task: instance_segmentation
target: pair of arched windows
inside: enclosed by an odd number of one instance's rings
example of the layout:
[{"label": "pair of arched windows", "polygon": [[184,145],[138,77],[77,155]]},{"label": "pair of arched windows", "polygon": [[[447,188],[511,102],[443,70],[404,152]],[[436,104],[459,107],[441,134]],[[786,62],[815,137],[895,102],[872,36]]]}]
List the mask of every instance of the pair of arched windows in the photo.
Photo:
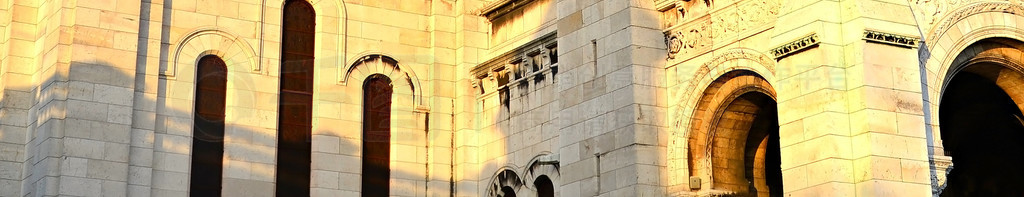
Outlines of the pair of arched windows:
[{"label": "pair of arched windows", "polygon": [[[276,196],[310,196],[311,155],[312,103],[314,87],[314,60],[315,12],[308,2],[301,0],[289,0],[284,7],[283,20],[279,108],[278,124],[279,126],[278,137]],[[223,164],[225,96],[227,80],[227,69],[224,61],[212,54],[201,58],[197,66],[197,72],[193,145],[193,154],[190,190],[192,196],[220,196]],[[382,75],[374,75],[367,79],[363,87],[364,95],[363,112],[364,116],[363,133],[362,192],[363,196],[388,196],[390,185],[390,116],[392,87],[390,79]]]},{"label": "pair of arched windows", "polygon": [[[554,197],[554,187],[552,181],[545,175],[541,175],[535,180],[533,184],[537,191],[536,197]],[[510,186],[504,186],[500,188],[501,193],[498,197],[516,197],[515,189]]]}]

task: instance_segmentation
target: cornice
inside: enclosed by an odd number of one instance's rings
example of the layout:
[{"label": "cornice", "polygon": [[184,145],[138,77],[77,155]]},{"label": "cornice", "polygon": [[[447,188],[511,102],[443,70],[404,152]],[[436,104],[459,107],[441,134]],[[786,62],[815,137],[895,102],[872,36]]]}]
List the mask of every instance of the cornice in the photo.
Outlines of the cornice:
[{"label": "cornice", "polygon": [[492,20],[530,3],[535,0],[498,0],[487,4],[478,11],[478,15],[487,17],[489,21]]},{"label": "cornice", "polygon": [[910,36],[901,35],[890,33],[882,32],[874,30],[865,30],[863,39],[867,41],[872,42],[891,45],[902,47],[913,48],[917,48],[920,41],[920,39],[916,37]]},{"label": "cornice", "polygon": [[808,48],[818,45],[821,42],[819,37],[816,33],[812,33],[794,40],[774,48],[769,51],[776,59],[780,59],[786,56],[794,54]]},{"label": "cornice", "polygon": [[487,74],[487,73],[497,69],[498,70],[503,69],[505,65],[511,63],[517,59],[522,59],[525,54],[539,47],[544,47],[550,49],[557,46],[556,39],[556,32],[552,32],[534,40],[513,49],[496,57],[486,61],[471,69],[471,73],[478,76]]}]

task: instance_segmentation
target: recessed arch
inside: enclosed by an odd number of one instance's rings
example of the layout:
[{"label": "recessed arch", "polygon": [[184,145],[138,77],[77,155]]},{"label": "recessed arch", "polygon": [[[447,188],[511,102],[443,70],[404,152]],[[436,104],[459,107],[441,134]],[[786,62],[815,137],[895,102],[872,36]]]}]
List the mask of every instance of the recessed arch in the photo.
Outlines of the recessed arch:
[{"label": "recessed arch", "polygon": [[690,176],[701,178],[700,191],[711,194],[730,195],[781,194],[781,174],[778,135],[779,124],[774,90],[768,82],[752,71],[737,70],[726,73],[712,82],[700,97],[689,126],[687,161]]},{"label": "recessed arch", "polygon": [[[698,174],[691,174],[692,163],[689,157],[690,144],[688,142],[696,129],[692,127],[694,118],[700,110],[699,106],[702,93],[716,80],[727,73],[739,71],[754,73],[770,85],[775,79],[775,69],[777,62],[768,56],[755,50],[746,48],[734,48],[718,54],[702,65],[695,71],[685,71],[678,65],[668,69],[675,69],[678,74],[674,82],[679,88],[670,89],[670,102],[679,104],[671,107],[673,112],[670,118],[673,129],[669,134],[670,138],[667,151],[669,178],[669,192],[688,191],[688,178]],[[691,77],[682,74],[691,72],[696,72]]]},{"label": "recessed arch", "polygon": [[[258,73],[262,73],[262,68],[259,64],[253,48],[243,39],[225,30],[212,27],[202,27],[194,30],[184,36],[177,44],[174,48],[172,61],[168,63],[163,63],[159,71],[161,77],[172,79],[181,72],[186,71],[191,71],[191,69],[183,69],[193,67],[199,59],[207,55],[215,55],[221,58],[230,69],[239,69],[234,67],[247,68],[248,72]],[[193,73],[180,73],[188,75]]]},{"label": "recessed arch", "polygon": [[962,62],[966,62],[966,56],[962,56],[960,52],[976,50],[968,47],[977,47],[976,43],[995,38],[1007,40],[1024,40],[1024,29],[1016,28],[997,23],[972,23],[972,21],[989,21],[989,17],[1002,18],[1009,21],[1018,20],[1024,20],[1024,12],[1020,12],[1022,6],[1006,2],[980,2],[966,5],[951,12],[944,17],[941,22],[932,28],[927,35],[924,49],[920,56],[927,59],[921,62],[924,76],[923,82],[926,124],[931,164],[934,169],[932,183],[933,191],[941,191],[946,184],[946,174],[952,162],[950,157],[945,156],[942,139],[943,131],[939,123],[941,98],[951,77],[961,70]]},{"label": "recessed arch", "polygon": [[[557,156],[545,151],[531,159],[526,168],[523,177],[523,183],[533,191],[539,194],[555,194],[559,192],[555,189],[559,182],[560,178],[560,165]],[[547,186],[551,186],[551,188],[543,188]],[[547,185],[537,185],[539,184],[549,184]]]},{"label": "recessed arch", "polygon": [[[316,49],[315,54],[316,57],[315,64],[317,68],[343,68],[348,58],[353,57],[347,52],[348,48],[346,43],[348,39],[347,6],[344,0],[287,0],[279,2],[278,6],[283,8],[286,4],[292,1],[303,1],[311,5],[316,14],[315,19],[320,24],[315,27],[315,35],[314,41],[317,43],[336,43],[321,45]],[[272,23],[276,21],[268,21],[269,23],[264,23],[261,25],[282,25],[279,23]],[[328,81],[334,79],[324,79]],[[267,21],[265,17],[263,21]]]},{"label": "recessed arch", "polygon": [[492,197],[497,197],[506,196],[508,191],[511,191],[514,197],[515,192],[520,190],[521,187],[525,184],[518,174],[512,167],[508,167],[501,168],[493,175],[487,190],[487,196]]},{"label": "recessed arch", "polygon": [[400,87],[408,87],[406,88],[396,88],[397,93],[411,96],[416,110],[424,110],[428,109],[427,105],[424,103],[422,86],[420,85],[420,81],[414,72],[410,69],[404,67],[399,60],[387,55],[380,53],[369,53],[364,55],[359,56],[353,60],[345,70],[340,78],[343,79],[342,85],[346,85],[351,81],[361,82],[367,76],[375,74],[381,74],[393,80],[396,85]]},{"label": "recessed arch", "polygon": [[[1024,176],[1024,170],[1020,170],[1018,166],[1024,165],[1024,114],[1024,75],[1021,58],[1024,53],[1024,43],[1014,39],[998,38],[987,38],[972,44],[959,53],[951,65],[943,81],[938,110],[938,122],[943,129],[939,136],[944,156],[951,157],[952,167],[944,173],[946,180],[940,196],[1022,196],[1024,192],[1012,189],[1008,189],[1024,183],[1015,177]],[[1000,151],[992,155],[991,151]]]}]

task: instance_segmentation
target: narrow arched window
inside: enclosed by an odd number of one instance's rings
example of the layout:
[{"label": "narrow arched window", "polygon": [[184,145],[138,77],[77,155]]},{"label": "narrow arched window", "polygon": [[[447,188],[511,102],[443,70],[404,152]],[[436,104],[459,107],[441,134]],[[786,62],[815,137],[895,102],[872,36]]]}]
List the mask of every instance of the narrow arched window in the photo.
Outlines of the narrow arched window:
[{"label": "narrow arched window", "polygon": [[363,141],[362,182],[362,196],[366,197],[389,196],[390,166],[390,143],[391,109],[392,95],[393,91],[390,79],[383,75],[377,74],[371,76],[364,82],[363,89],[364,93],[363,98]]},{"label": "narrow arched window", "polygon": [[224,145],[223,140],[224,136],[225,96],[227,77],[226,63],[218,57],[213,55],[208,55],[201,58],[197,65],[196,91],[195,95],[192,150],[190,192],[190,196],[221,196],[221,187]]},{"label": "narrow arched window", "polygon": [[276,196],[309,196],[310,190],[311,134],[313,84],[314,68],[313,70],[314,51],[315,13],[311,5],[303,0],[289,0],[284,7],[283,20],[280,86],[278,130],[278,140],[276,188]]},{"label": "narrow arched window", "polygon": [[537,197],[554,197],[554,190],[552,181],[545,175],[543,175],[539,177],[534,181],[534,185],[537,190]]}]

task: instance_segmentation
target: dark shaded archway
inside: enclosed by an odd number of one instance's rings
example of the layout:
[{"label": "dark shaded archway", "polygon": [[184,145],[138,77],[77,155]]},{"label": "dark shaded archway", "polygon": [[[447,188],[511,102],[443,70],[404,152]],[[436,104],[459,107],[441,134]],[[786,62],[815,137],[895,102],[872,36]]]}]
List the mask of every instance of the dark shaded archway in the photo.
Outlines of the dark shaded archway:
[{"label": "dark shaded archway", "polygon": [[776,103],[770,96],[760,92],[753,91],[741,94],[724,107],[722,111],[718,112],[720,116],[715,129],[716,138],[713,143],[715,149],[712,153],[715,183],[715,188],[740,194],[749,194],[749,196],[781,196],[782,187],[780,158],[778,113]]},{"label": "dark shaded archway", "polygon": [[939,111],[939,121],[942,129],[941,136],[946,155],[952,157],[954,166],[947,177],[947,186],[940,195],[945,197],[960,196],[1024,196],[1024,190],[1020,189],[1024,182],[1024,169],[1020,168],[1024,165],[1024,126],[1021,119],[1023,117],[1017,105],[1006,92],[990,79],[969,71],[958,73],[951,79],[942,96]]},{"label": "dark shaded archway", "polygon": [[782,196],[781,161],[780,157],[778,112],[773,89],[765,79],[751,71],[738,70],[726,73],[711,83],[698,103],[691,128],[689,142],[690,165],[692,175],[702,177],[710,175],[710,181],[701,181],[710,184],[710,190],[701,187],[711,195]]},{"label": "dark shaded archway", "polygon": [[740,101],[748,102],[757,108],[756,112],[753,114],[754,118],[750,121],[744,148],[744,178],[749,181],[748,186],[750,193],[759,196],[782,196],[782,181],[781,160],[779,138],[779,127],[777,106],[775,101],[770,97],[762,93],[751,92],[740,96],[734,103]]}]

